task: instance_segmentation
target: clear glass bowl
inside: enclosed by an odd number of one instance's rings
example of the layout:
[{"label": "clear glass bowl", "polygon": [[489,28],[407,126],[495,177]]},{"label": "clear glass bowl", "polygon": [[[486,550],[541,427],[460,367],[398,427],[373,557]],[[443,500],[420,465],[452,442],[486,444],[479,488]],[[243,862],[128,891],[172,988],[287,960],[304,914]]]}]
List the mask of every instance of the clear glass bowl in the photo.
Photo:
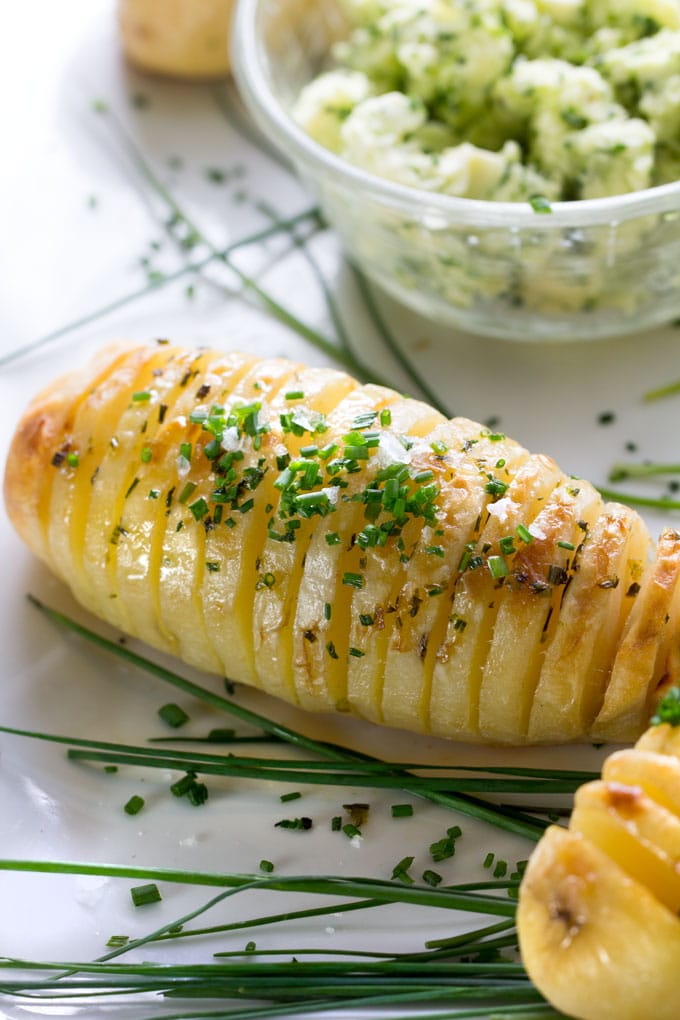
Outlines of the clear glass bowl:
[{"label": "clear glass bowl", "polygon": [[343,242],[351,259],[392,296],[430,319],[484,335],[534,341],[598,338],[636,331],[670,321],[680,315],[680,182],[613,198],[554,204],[550,213],[537,213],[528,204],[486,202],[433,194],[391,183],[361,170],[318,145],[295,124],[289,112],[302,86],[323,68],[333,43],[348,33],[339,0],[239,0],[235,19],[232,50],[233,69],[243,100],[265,135],[291,160]]}]

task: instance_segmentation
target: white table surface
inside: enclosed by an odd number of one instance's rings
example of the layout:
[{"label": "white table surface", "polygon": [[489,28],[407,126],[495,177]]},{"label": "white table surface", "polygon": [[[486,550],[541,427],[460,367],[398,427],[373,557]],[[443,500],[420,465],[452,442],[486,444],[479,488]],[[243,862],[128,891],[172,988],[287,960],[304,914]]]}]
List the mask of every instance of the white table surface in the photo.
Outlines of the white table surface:
[{"label": "white table surface", "polygon": [[[228,273],[182,276],[103,315],[100,310],[147,286],[149,272],[177,273],[187,261],[164,227],[168,212],[143,176],[130,143],[213,244],[220,247],[246,236],[266,223],[257,203],[264,200],[286,217],[312,205],[290,173],[260,150],[216,101],[229,90],[147,79],[127,69],[121,57],[111,0],[23,0],[4,12],[0,62],[3,145],[0,174],[0,357],[63,329],[63,334],[0,366],[0,460],[20,410],[40,384],[112,339],[168,336],[178,341],[285,354],[320,365],[331,361],[248,299]],[[107,777],[67,762],[61,748],[0,735],[0,803],[2,807],[2,856],[154,863],[201,869],[255,870],[262,855],[273,858],[282,872],[324,871],[386,875],[398,858],[412,852],[421,868],[428,866],[425,849],[457,820],[424,805],[396,831],[385,806],[404,797],[373,797],[375,818],[359,848],[338,841],[322,824],[308,838],[272,830],[272,820],[283,813],[276,788],[222,789],[200,811],[172,802],[157,776]],[[604,485],[611,463],[623,459],[679,462],[680,396],[652,403],[642,400],[645,391],[680,377],[679,330],[671,326],[643,337],[544,346],[482,339],[435,327],[379,298],[403,353],[415,361],[442,403],[454,412],[497,425],[532,450],[550,453],[565,470]],[[25,602],[28,590],[85,620],[62,587],[31,559],[0,510],[0,635],[3,647],[0,724],[141,742],[159,728],[154,711],[170,692],[59,633]],[[180,913],[193,898],[185,889],[170,888],[151,922],[130,907],[126,885],[109,879],[55,878],[0,873],[0,955],[94,957],[111,933],[145,929]],[[238,262],[315,329],[332,339],[333,328],[319,283],[305,258],[285,238],[244,251]],[[331,232],[321,232],[309,244],[358,350],[400,389],[412,390],[409,378],[380,344]],[[413,912],[402,918],[391,909],[363,924],[365,937],[400,948],[421,948],[424,936],[448,932],[460,921]],[[468,822],[455,863],[443,868],[448,881],[481,874],[481,862],[489,849],[515,860],[527,853],[527,845]],[[260,935],[263,943],[355,944],[358,928],[349,915],[300,930]],[[323,723],[325,735],[387,754],[403,754],[403,738],[341,719]],[[409,756],[488,761],[493,754],[409,737]],[[364,791],[305,791],[304,812],[328,819],[342,802],[367,798]],[[318,723],[263,698],[258,707],[313,732]],[[144,813],[131,820],[120,806],[141,786],[150,801]],[[653,533],[680,520],[677,511],[646,511]],[[551,761],[591,761],[590,751],[552,754]],[[667,491],[667,479],[636,490],[657,495]],[[524,762],[540,761],[545,752],[525,751],[514,756]],[[192,718],[208,725],[208,711],[192,704]],[[187,958],[201,959],[206,947],[183,946]],[[27,1015],[17,1003],[7,1006],[11,1017]]]}]

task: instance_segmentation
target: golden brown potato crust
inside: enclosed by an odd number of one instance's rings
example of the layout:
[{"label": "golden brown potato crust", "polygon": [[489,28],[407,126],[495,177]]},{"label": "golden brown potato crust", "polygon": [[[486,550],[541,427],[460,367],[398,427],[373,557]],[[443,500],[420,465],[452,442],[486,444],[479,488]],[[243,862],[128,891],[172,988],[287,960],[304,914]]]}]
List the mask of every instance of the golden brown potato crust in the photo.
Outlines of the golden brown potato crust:
[{"label": "golden brown potato crust", "polygon": [[68,584],[83,605],[110,623],[201,668],[225,674],[309,709],[348,711],[376,722],[458,739],[507,744],[633,738],[643,730],[657,693],[677,674],[680,535],[666,532],[651,559],[649,536],[637,513],[604,501],[589,483],[566,476],[552,460],[464,418],[447,421],[434,409],[384,388],[359,384],[341,371],[309,368],[286,360],[160,345],[108,348],[88,368],[61,378],[36,397],[18,425],[7,463],[4,498],[20,537]]}]

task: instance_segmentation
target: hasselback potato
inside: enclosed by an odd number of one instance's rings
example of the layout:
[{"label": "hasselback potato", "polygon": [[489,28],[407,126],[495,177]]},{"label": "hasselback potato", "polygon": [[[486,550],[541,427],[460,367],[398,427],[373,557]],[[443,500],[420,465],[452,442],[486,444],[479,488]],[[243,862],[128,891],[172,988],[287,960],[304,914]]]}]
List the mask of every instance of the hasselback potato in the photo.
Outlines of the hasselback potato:
[{"label": "hasselback potato", "polygon": [[669,530],[652,551],[646,528],[633,510],[603,501],[590,483],[564,475],[552,460],[465,418],[448,421],[429,406],[375,385],[361,385],[342,372],[212,350],[185,350],[162,344],[108,348],[87,368],[58,380],[32,402],[16,430],[5,471],[7,509],[18,532],[89,610],[123,630],[202,669],[223,673],[308,709],[346,711],[379,723],[465,740],[516,743],[633,738],[640,733],[656,698],[677,671],[679,535]]},{"label": "hasselback potato", "polygon": [[553,825],[544,835],[530,859],[520,889],[517,919],[523,961],[534,983],[552,1004],[569,1016],[587,1020],[677,1020],[680,1010],[676,976],[680,954],[680,873],[680,691],[675,687],[666,696],[675,725],[665,722],[651,726],[634,747],[613,753],[604,762],[601,779],[582,786],[577,793],[568,831]]}]

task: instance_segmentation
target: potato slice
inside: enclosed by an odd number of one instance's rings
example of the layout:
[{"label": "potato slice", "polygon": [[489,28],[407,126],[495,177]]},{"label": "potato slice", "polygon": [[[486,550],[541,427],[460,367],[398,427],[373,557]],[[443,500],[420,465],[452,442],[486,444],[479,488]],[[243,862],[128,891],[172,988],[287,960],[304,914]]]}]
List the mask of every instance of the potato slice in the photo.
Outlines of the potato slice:
[{"label": "potato slice", "polygon": [[554,741],[566,737],[575,739],[588,730],[601,707],[617,645],[617,638],[634,603],[634,598],[649,557],[649,536],[638,515],[628,508],[614,504],[606,507],[594,526],[585,537],[578,558],[578,568],[565,590],[552,640],[546,651],[530,714],[528,734],[530,740]]}]

